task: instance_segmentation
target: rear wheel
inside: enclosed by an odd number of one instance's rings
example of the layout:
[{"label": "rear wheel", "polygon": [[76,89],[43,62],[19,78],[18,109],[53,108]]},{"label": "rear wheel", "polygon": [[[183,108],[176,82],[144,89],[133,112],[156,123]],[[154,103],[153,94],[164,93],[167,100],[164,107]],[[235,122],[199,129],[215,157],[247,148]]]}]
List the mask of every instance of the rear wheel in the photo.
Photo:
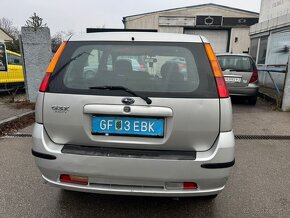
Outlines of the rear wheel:
[{"label": "rear wheel", "polygon": [[248,97],[248,103],[251,105],[256,105],[257,100],[257,96],[250,96],[252,97]]}]

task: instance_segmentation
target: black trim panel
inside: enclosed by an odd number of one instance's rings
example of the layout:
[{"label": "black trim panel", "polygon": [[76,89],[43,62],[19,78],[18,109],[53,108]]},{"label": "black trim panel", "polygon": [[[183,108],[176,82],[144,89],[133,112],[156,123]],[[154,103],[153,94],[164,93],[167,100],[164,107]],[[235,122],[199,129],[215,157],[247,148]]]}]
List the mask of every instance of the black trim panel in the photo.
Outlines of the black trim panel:
[{"label": "black trim panel", "polygon": [[202,164],[201,167],[203,168],[210,169],[214,169],[227,168],[232,167],[235,163],[235,158],[234,160],[230,162],[220,163],[212,163]]},{"label": "black trim panel", "polygon": [[32,149],[31,152],[32,150],[32,155],[39,158],[50,160],[55,160],[56,158],[56,156],[51,155],[38,152],[37,152]]},{"label": "black trim panel", "polygon": [[117,148],[113,148],[97,147],[89,146],[69,145],[64,145],[63,150],[62,148],[62,153],[79,155],[96,156],[111,157],[130,158],[134,158],[155,159],[159,159],[182,160],[195,160],[196,158],[196,152],[194,151],[185,151],[163,150],[155,150],[139,149]]},{"label": "black trim panel", "polygon": [[107,28],[86,28],[86,32],[89,33],[106,32],[158,32],[158,30],[156,29],[123,29]]}]

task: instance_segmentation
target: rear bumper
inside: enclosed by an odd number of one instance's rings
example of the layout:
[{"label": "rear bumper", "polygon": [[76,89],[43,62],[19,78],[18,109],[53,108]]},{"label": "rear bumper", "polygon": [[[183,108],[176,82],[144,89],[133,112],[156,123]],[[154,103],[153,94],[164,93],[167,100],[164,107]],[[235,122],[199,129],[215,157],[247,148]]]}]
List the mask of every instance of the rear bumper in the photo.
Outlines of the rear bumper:
[{"label": "rear bumper", "polygon": [[[63,146],[54,143],[50,140],[41,124],[35,124],[33,135],[33,152],[37,154],[44,154],[47,156],[39,156],[35,155],[35,161],[42,174],[45,181],[50,184],[58,187],[77,191],[101,193],[106,194],[139,195],[150,196],[197,196],[218,194],[224,187],[233,164],[234,156],[234,136],[232,131],[221,133],[215,144],[210,150],[203,152],[196,152],[196,160],[179,160],[153,159],[122,157],[110,157],[81,155],[65,154],[61,152]],[[60,174],[66,174],[84,176],[89,178],[89,185],[81,185],[65,183],[60,182],[59,178]],[[173,187],[167,184],[178,184],[184,182],[196,182],[199,188],[195,190],[185,190]],[[44,157],[56,157],[48,160]],[[205,166],[217,166],[215,167],[203,167]],[[224,163],[228,163],[228,165],[221,165]]]},{"label": "rear bumper", "polygon": [[246,87],[228,87],[230,95],[237,96],[257,96],[258,94],[259,86],[255,84],[250,84]]}]

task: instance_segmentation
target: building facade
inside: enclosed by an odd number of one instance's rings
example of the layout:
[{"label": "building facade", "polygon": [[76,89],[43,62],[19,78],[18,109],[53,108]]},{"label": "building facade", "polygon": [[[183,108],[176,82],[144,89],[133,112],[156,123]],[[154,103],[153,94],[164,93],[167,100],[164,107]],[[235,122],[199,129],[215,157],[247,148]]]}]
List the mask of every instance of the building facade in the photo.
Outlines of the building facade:
[{"label": "building facade", "polygon": [[202,4],[204,5],[199,5],[173,9],[129,16],[123,18],[123,21],[125,29],[154,29],[159,31],[157,32],[166,32],[203,35],[210,41],[216,53],[222,53],[226,52],[235,53],[248,53],[250,45],[249,30],[250,26],[258,22],[259,13],[258,13],[215,4]]},{"label": "building facade", "polygon": [[251,44],[250,49],[250,53],[254,58],[258,64],[265,65],[286,65],[288,60],[290,43],[290,0],[262,0],[261,5],[259,23],[251,26],[250,31]]}]

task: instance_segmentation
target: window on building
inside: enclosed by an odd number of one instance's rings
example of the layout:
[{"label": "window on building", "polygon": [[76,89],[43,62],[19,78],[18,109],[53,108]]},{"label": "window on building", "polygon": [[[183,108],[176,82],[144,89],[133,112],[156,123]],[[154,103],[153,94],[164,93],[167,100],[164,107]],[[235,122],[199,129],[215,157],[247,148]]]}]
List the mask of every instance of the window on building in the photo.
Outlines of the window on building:
[{"label": "window on building", "polygon": [[7,53],[8,64],[11,65],[22,65],[22,62],[20,57],[13,54]]},{"label": "window on building", "polygon": [[259,38],[253,38],[251,39],[250,48],[250,54],[256,63],[257,56],[257,53]]},{"label": "window on building", "polygon": [[267,50],[268,36],[264,37],[261,37],[260,40],[259,52],[258,57],[258,64],[265,64]]}]

